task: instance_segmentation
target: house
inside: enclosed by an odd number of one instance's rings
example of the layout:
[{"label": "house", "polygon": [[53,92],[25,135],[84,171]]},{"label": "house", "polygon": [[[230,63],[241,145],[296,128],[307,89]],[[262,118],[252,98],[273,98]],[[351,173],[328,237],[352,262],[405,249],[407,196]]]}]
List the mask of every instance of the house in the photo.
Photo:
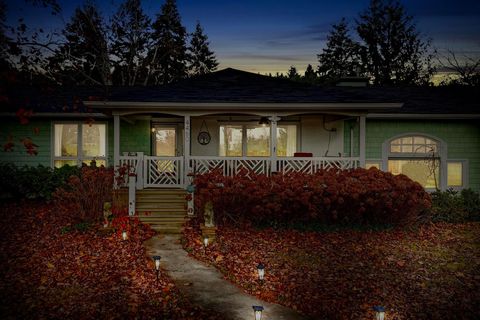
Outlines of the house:
[{"label": "house", "polygon": [[[398,174],[403,173],[422,184],[426,189],[471,188],[480,191],[480,91],[475,88],[447,88],[437,87],[387,88],[350,86],[321,87],[264,76],[228,68],[223,70],[161,87],[108,88],[108,94],[97,88],[93,94],[84,88],[75,89],[76,98],[65,106],[65,93],[49,94],[49,99],[31,98],[25,109],[34,108],[34,113],[28,125],[20,125],[12,110],[2,113],[2,136],[12,135],[14,140],[33,135],[32,128],[38,128],[32,139],[38,146],[38,156],[29,156],[22,147],[10,152],[0,152],[0,161],[14,162],[18,165],[33,165],[42,164],[46,166],[78,165],[95,159],[98,164],[108,165],[131,164],[137,172],[136,189],[167,188],[183,188],[188,184],[187,173],[202,173],[215,168],[222,170],[226,175],[235,175],[242,168],[269,175],[273,172],[289,172],[293,171],[314,172],[323,168],[338,168],[375,167]],[[53,95],[56,103],[48,104]]]}]

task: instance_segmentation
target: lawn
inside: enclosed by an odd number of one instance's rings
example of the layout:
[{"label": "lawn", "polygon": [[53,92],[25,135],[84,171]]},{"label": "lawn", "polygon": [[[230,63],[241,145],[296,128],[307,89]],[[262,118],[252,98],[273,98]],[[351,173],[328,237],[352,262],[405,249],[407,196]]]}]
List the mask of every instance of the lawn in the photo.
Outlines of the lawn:
[{"label": "lawn", "polygon": [[[314,319],[374,319],[372,305],[382,305],[387,308],[387,320],[400,319],[477,319],[480,314],[480,223],[450,224],[441,223],[426,225],[416,230],[355,231],[351,230],[319,233],[312,232],[282,231],[268,229],[258,230],[250,228],[219,228],[217,242],[204,249],[198,229],[191,223],[184,233],[184,248],[198,259],[214,265],[231,281],[249,293],[271,302],[276,302],[294,309]],[[265,279],[263,283],[257,279],[256,265],[261,262],[265,265]]]},{"label": "lawn", "polygon": [[0,228],[1,239],[0,244],[0,313],[2,319],[124,319],[128,318],[203,319],[222,319],[222,317],[196,307],[183,297],[169,278],[162,272],[157,281],[152,260],[146,255],[142,241],[152,235],[153,231],[139,225],[128,240],[124,242],[118,234],[101,232],[99,224],[87,228],[83,225],[78,225],[78,230],[67,227],[72,213],[58,211],[53,206],[40,203],[25,203],[21,205],[4,205],[0,210],[1,223]]}]

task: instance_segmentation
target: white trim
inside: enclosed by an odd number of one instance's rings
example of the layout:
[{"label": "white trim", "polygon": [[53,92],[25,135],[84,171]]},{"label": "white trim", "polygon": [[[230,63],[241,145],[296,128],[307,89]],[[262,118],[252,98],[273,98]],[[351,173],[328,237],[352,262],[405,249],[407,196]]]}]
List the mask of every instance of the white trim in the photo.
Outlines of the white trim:
[{"label": "white trim", "polygon": [[359,117],[359,151],[360,167],[365,168],[366,150],[366,119],[365,115],[363,115]]},{"label": "white trim", "polygon": [[415,113],[369,113],[366,118],[373,119],[419,119],[423,120],[428,119],[430,120],[435,119],[444,119],[448,120],[465,119],[480,119],[480,114],[437,114],[431,113],[427,114]]},{"label": "white trim", "polygon": [[330,102],[324,103],[272,102],[259,103],[239,102],[138,102],[134,101],[130,102],[126,101],[83,101],[84,105],[97,108],[110,108],[119,109],[138,108],[172,110],[190,110],[191,108],[205,110],[222,110],[226,109],[255,110],[261,109],[268,110],[350,110],[381,109],[401,108],[404,103],[376,103],[372,102],[368,103],[332,103]]}]

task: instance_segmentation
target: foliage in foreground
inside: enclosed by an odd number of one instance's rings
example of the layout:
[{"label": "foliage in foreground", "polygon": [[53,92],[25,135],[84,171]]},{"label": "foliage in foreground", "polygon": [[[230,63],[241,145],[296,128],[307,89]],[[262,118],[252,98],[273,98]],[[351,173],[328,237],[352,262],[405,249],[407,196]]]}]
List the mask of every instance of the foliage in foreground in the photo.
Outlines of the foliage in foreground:
[{"label": "foliage in foreground", "polygon": [[85,166],[81,168],[80,175],[70,177],[65,185],[54,192],[53,197],[55,203],[58,210],[65,212],[74,212],[77,222],[86,221],[97,221],[103,218],[103,207],[105,202],[112,202],[112,196],[114,176],[113,168],[98,167],[92,166]]},{"label": "foliage in foreground", "polygon": [[81,170],[75,166],[70,166],[66,165],[61,168],[51,168],[40,165],[36,167],[28,166],[18,167],[10,163],[0,163],[0,195],[1,199],[6,200],[34,199],[43,200],[50,200],[54,191],[58,188],[64,186],[70,176],[78,176]]},{"label": "foliage in foreground", "polygon": [[[456,224],[443,223],[423,225],[417,231],[406,231],[398,229],[376,232],[363,232],[348,230],[340,232],[319,233],[284,230],[220,227],[217,233],[217,241],[204,250],[198,224],[191,223],[184,230],[184,248],[194,257],[217,267],[225,277],[247,292],[267,301],[274,302],[293,308],[314,319],[374,319],[372,305],[382,305],[386,307],[388,320],[413,319],[477,319],[480,312],[480,223]],[[256,267],[259,262],[265,264],[265,279],[263,283],[258,280]]]},{"label": "foliage in foreground", "polygon": [[[72,227],[66,232],[60,232],[66,226],[72,226],[74,213],[57,211],[52,205],[25,203],[21,205],[12,204],[0,208],[0,217],[3,222],[0,226],[1,239],[0,244],[0,314],[7,319],[221,319],[190,304],[181,294],[162,270],[157,281],[152,260],[147,256],[142,242],[153,234],[150,229],[133,221],[130,226],[129,241],[122,241],[118,233],[99,232],[101,227],[97,224],[81,230]],[[126,222],[120,219],[120,225]]]},{"label": "foliage in foreground", "polygon": [[433,215],[432,217],[433,221],[459,222],[474,221],[480,221],[480,194],[471,189],[464,189],[459,192],[451,189],[446,191],[437,191],[432,193],[432,207]]},{"label": "foliage in foreground", "polygon": [[225,177],[218,171],[196,176],[195,180],[196,190],[195,198],[196,212],[200,212],[201,218],[206,202],[212,202],[217,224],[245,224],[287,226],[294,224],[353,225],[406,225],[414,223],[421,219],[431,205],[430,196],[421,186],[404,175],[395,175],[372,168],[368,170],[362,169],[348,170],[323,170],[313,174],[295,173],[274,175],[270,177],[245,171],[234,177]]}]

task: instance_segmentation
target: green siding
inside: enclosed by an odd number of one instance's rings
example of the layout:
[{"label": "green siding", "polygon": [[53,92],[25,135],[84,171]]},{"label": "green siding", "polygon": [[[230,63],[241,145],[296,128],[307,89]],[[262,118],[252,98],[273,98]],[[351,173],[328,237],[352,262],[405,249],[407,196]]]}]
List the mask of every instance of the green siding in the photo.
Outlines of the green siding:
[{"label": "green siding", "polygon": [[[149,120],[137,120],[131,124],[121,120],[120,127],[120,155],[124,152],[143,152],[147,155],[150,155],[151,145],[151,129]],[[113,164],[114,127],[113,121],[110,121],[108,130],[109,134],[108,142],[109,150],[109,164]]]},{"label": "green siding", "polygon": [[[359,155],[359,125],[357,121],[355,120],[347,120],[346,122],[345,120],[344,131],[344,154],[347,156],[358,157]],[[351,147],[350,140],[351,137],[350,130],[353,129],[353,151],[351,155]]]},{"label": "green siding", "polygon": [[[20,166],[28,165],[33,166],[42,165],[47,166],[51,166],[51,120],[38,120],[32,119],[28,124],[22,125],[19,123],[18,118],[11,118],[5,118],[1,119],[0,135],[1,139],[0,162],[10,162]],[[31,138],[34,143],[39,146],[37,147],[38,155],[31,155],[27,154],[26,150],[21,140],[27,137]],[[8,152],[4,151],[3,146],[7,141],[9,135],[12,135],[13,139],[15,145],[12,152]],[[38,134],[35,133],[35,128],[38,128]]]},{"label": "green siding", "polygon": [[382,159],[382,143],[395,136],[411,132],[424,133],[438,138],[444,141],[447,145],[447,159],[469,160],[469,186],[474,189],[480,190],[480,125],[472,121],[460,120],[456,121],[452,120],[424,120],[420,121],[408,120],[375,120],[367,119],[366,130],[366,159]]}]

